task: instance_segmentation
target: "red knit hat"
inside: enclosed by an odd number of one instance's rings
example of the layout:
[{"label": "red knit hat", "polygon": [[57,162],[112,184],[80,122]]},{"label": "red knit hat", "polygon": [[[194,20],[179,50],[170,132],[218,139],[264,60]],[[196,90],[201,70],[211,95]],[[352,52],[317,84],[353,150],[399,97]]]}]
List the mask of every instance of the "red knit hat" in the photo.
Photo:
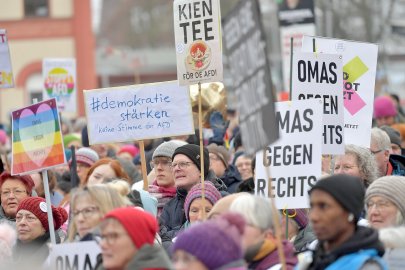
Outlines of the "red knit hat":
[{"label": "red knit hat", "polygon": [[[45,199],[40,197],[28,197],[20,202],[17,211],[24,210],[30,211],[33,214],[39,219],[43,227],[47,232],[49,229],[47,211],[47,205]],[[55,230],[59,229],[64,223],[67,219],[68,215],[64,208],[51,206],[52,210],[54,226]]]},{"label": "red knit hat", "polygon": [[125,229],[132,240],[134,244],[137,248],[141,248],[144,244],[148,244],[153,245],[156,233],[158,229],[158,225],[155,217],[147,212],[131,207],[125,208],[118,208],[113,210],[106,214],[105,218],[113,218],[119,221]]}]

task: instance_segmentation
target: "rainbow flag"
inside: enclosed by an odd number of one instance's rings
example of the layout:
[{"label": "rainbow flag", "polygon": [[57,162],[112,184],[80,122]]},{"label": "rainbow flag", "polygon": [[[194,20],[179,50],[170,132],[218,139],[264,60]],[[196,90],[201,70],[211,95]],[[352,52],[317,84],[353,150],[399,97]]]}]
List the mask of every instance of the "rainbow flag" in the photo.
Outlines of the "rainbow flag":
[{"label": "rainbow flag", "polygon": [[64,148],[62,136],[60,129],[59,116],[56,103],[56,98],[45,101],[12,112],[12,174],[25,174],[46,169],[52,167],[66,163],[64,152]]}]

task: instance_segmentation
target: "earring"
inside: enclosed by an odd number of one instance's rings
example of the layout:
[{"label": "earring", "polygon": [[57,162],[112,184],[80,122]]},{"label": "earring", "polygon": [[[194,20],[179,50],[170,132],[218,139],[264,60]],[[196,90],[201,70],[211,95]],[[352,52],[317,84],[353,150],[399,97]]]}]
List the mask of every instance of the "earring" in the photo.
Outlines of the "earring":
[{"label": "earring", "polygon": [[351,212],[348,216],[348,222],[352,222],[354,220],[354,216]]}]

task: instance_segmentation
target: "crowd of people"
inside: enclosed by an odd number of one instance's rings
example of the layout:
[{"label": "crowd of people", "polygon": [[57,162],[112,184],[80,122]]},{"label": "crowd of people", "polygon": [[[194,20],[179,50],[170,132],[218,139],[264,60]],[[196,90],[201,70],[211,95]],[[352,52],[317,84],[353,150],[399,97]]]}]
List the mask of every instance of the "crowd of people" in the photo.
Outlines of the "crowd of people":
[{"label": "crowd of people", "polygon": [[[204,136],[203,157],[200,153],[198,131],[193,135],[144,141],[148,185],[144,185],[141,169],[141,154],[137,142],[89,145],[86,123],[82,119],[61,121],[67,163],[48,170],[53,228],[49,227],[42,172],[25,175],[11,175],[11,134],[4,124],[0,132],[0,269],[51,269],[49,254],[52,250],[50,230],[55,230],[56,243],[78,243],[84,241],[96,241],[102,250],[94,269],[210,269],[214,270],[271,269],[365,269],[388,269],[383,256],[387,249],[405,248],[405,158],[405,133],[404,112],[391,96],[383,96],[375,98],[374,111],[374,126],[371,132],[371,143],[369,148],[346,144],[344,155],[324,156],[322,160],[322,174],[309,193],[309,209],[276,209],[270,199],[254,195],[255,157],[246,155],[234,113],[229,118],[214,111],[210,119],[216,123],[205,129],[203,134],[215,134],[211,137]],[[206,132],[210,127],[214,132]]]}]

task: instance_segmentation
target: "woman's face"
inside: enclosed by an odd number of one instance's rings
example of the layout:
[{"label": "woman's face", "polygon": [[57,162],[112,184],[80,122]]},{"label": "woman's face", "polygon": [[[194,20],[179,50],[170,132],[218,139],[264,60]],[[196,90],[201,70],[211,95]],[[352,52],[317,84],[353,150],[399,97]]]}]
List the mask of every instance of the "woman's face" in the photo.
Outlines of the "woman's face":
[{"label": "woman's face", "polygon": [[358,177],[364,180],[364,176],[360,170],[359,166],[358,165],[356,157],[352,154],[346,154],[342,156],[339,156],[336,158],[334,170],[334,174],[343,174],[350,175]]},{"label": "woman's face", "polygon": [[376,229],[387,228],[385,227],[397,226],[396,221],[397,217],[398,209],[395,204],[388,200],[383,197],[377,196],[373,196],[366,202],[367,214],[367,218],[370,223],[370,226]]},{"label": "woman's face", "polygon": [[189,214],[189,222],[192,224],[198,221],[202,221],[205,220],[208,214],[211,210],[213,206],[206,198],[204,201],[200,198],[196,198],[198,199],[194,199],[190,205]]},{"label": "woman's face", "polygon": [[117,221],[113,219],[107,219],[107,224],[101,228],[101,234],[102,240],[100,245],[102,252],[103,264],[104,268],[109,269],[125,269],[125,268],[136,253],[137,249],[129,236],[127,232],[121,224]]},{"label": "woman's face", "polygon": [[114,171],[109,164],[104,164],[95,168],[92,173],[89,177],[87,185],[92,186],[90,185],[100,184],[104,182],[105,180],[112,179],[117,177]]},{"label": "woman's face", "polygon": [[197,258],[191,254],[185,251],[181,250],[178,250],[174,253],[173,258],[173,263],[176,270],[187,270],[191,269],[196,270],[208,270],[208,268]]},{"label": "woman's face", "polygon": [[81,238],[93,230],[101,221],[103,216],[99,209],[99,207],[92,201],[90,197],[86,196],[82,196],[75,199],[75,206],[72,210],[75,225],[78,233]]},{"label": "woman's face", "polygon": [[42,225],[42,224],[38,218],[31,212],[27,210],[26,210],[21,209],[16,215],[16,225],[18,238],[21,242],[26,243],[30,242],[39,237],[45,234],[45,230]]},{"label": "woman's face", "polygon": [[16,216],[17,209],[21,201],[29,196],[26,187],[23,182],[17,179],[7,179],[1,187],[1,205],[3,209],[6,216],[12,218]]}]

